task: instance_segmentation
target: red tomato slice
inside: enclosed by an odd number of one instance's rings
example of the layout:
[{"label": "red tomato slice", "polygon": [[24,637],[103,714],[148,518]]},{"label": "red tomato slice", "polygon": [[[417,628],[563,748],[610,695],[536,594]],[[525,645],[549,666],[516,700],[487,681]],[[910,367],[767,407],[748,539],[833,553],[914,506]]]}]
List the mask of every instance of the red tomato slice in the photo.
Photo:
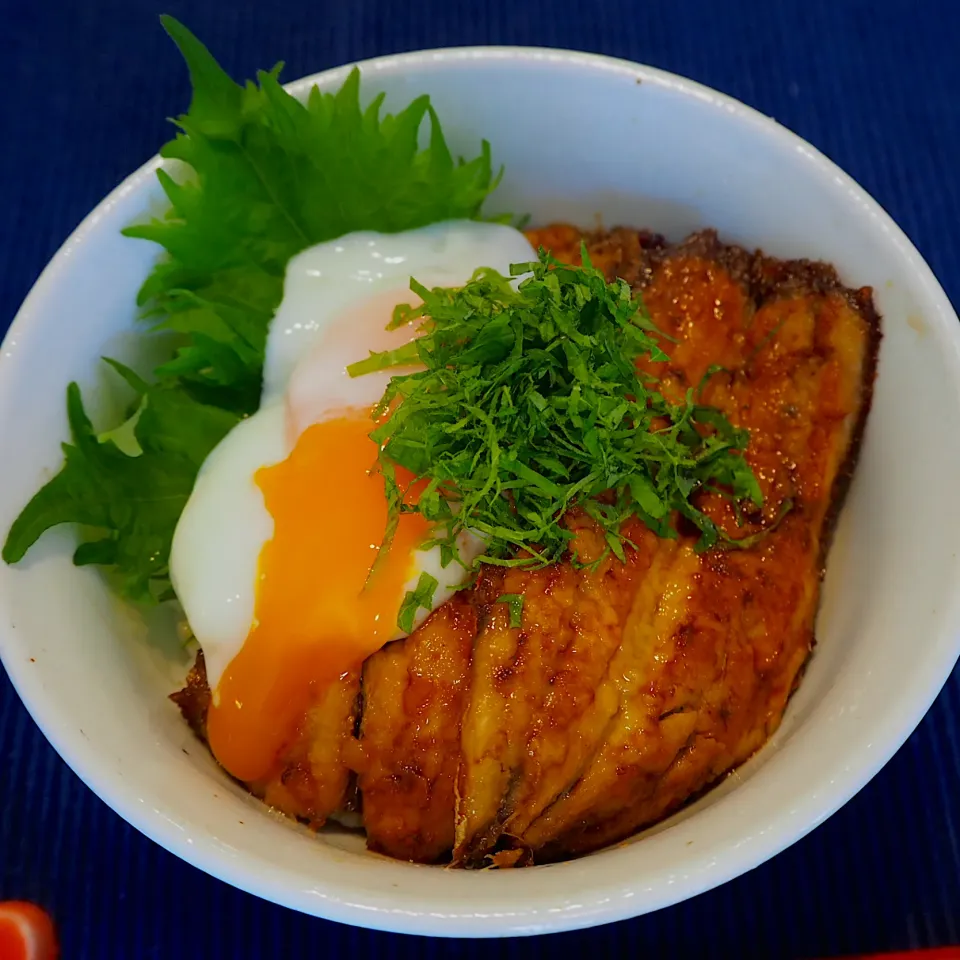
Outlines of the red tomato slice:
[{"label": "red tomato slice", "polygon": [[56,960],[59,953],[53,924],[51,919],[45,911],[33,904],[20,901],[0,902],[0,960]]}]

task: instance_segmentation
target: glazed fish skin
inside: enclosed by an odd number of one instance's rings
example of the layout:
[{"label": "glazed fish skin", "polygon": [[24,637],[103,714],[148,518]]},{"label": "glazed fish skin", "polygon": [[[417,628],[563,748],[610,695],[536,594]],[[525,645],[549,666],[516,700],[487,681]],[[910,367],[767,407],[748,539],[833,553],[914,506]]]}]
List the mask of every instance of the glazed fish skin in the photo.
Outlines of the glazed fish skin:
[{"label": "glazed fish skin", "polygon": [[[359,711],[360,671],[351,671],[327,688],[307,712],[269,774],[262,780],[245,784],[250,791],[272,807],[315,828],[321,827],[330,817],[353,809],[356,805],[353,770],[347,765],[348,748],[356,726]],[[170,697],[199,739],[206,742],[206,715],[211,701],[203,654],[199,651],[184,688]]]},{"label": "glazed fish skin", "polygon": [[357,755],[358,783],[363,799],[363,817],[369,848],[397,858],[430,864],[446,858],[453,846],[456,777],[459,763],[460,720],[467,683],[471,650],[477,630],[477,612],[467,596],[460,595],[438,609],[411,636],[391,644],[367,659],[363,674],[364,709]]},{"label": "glazed fish skin", "polygon": [[[521,629],[510,629],[506,606],[498,603],[475,641],[470,675],[470,691],[463,718],[455,863],[479,866],[504,835],[516,837],[579,776],[597,748],[617,706],[603,682],[616,651],[634,587],[649,561],[654,535],[638,524],[631,534],[640,547],[624,565],[608,557],[597,570],[577,569],[567,562],[535,571],[509,570],[503,579],[502,592],[524,596]],[[586,564],[600,557],[605,543],[590,520],[582,516],[571,516],[567,522],[576,535],[573,548]]]},{"label": "glazed fish skin", "polygon": [[251,791],[269,805],[316,828],[322,827],[329,818],[354,809],[356,805],[354,774],[348,763],[348,748],[355,730],[359,712],[360,672],[354,669],[326,688],[308,711],[295,736],[283,752],[270,776],[259,782],[248,784]]},{"label": "glazed fish skin", "polygon": [[[678,393],[701,380],[711,356],[725,359],[727,369],[710,380],[702,400],[721,408],[735,424],[751,429],[750,459],[765,494],[764,512],[740,528],[727,501],[706,496],[700,506],[732,537],[748,536],[783,517],[777,528],[748,550],[713,550],[693,557],[687,569],[668,583],[655,604],[637,602],[628,620],[620,653],[622,665],[645,674],[634,690],[622,688],[618,718],[602,748],[579,782],[530,826],[521,839],[540,862],[587,852],[617,841],[664,816],[754,753],[776,728],[812,645],[822,569],[832,524],[853,465],[871,394],[880,328],[867,292],[844,291],[829,268],[803,263],[792,265],[722,247],[709,232],[654,260],[644,285],[647,306],[659,327],[680,340],[671,357],[671,383]],[[651,615],[658,624],[652,658],[634,638],[649,630]],[[736,320],[734,285],[745,292],[740,324]],[[671,607],[671,590],[683,600]]]}]

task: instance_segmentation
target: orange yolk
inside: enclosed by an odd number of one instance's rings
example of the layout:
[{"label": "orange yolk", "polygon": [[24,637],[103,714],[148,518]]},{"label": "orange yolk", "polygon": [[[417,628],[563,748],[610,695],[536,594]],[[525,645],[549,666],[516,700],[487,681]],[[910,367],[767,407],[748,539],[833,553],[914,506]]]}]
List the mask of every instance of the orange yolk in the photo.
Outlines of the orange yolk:
[{"label": "orange yolk", "polygon": [[223,674],[206,722],[211,751],[230,774],[245,782],[266,776],[303,716],[323,688],[360,663],[396,635],[396,619],[408,582],[414,574],[412,553],[428,536],[427,522],[417,514],[402,515],[392,546],[370,583],[365,583],[384,533],[388,510],[382,476],[370,472],[379,451],[368,435],[375,426],[366,413],[320,422],[304,431],[287,460],[259,470],[255,476],[275,525],[273,538],[262,547],[253,626],[244,643]]}]

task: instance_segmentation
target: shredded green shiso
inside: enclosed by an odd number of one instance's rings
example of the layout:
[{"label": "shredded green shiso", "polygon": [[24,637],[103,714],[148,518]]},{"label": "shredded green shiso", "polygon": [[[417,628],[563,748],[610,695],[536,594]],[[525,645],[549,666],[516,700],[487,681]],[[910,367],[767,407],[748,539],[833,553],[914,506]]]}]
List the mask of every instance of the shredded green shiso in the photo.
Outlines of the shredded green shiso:
[{"label": "shredded green shiso", "polygon": [[[582,508],[603,530],[608,550],[624,560],[624,522],[635,514],[660,537],[676,537],[676,517],[684,517],[700,530],[698,549],[706,549],[725,539],[721,530],[695,504],[695,494],[707,488],[759,507],[763,501],[759,485],[743,454],[750,437],[715,409],[699,404],[692,388],[680,404],[668,402],[638,367],[638,360],[667,361],[656,330],[642,302],[622,279],[609,284],[582,247],[582,266],[563,265],[541,249],[538,261],[513,265],[512,275],[525,277],[516,288],[495,270],[480,270],[462,289],[429,289],[413,280],[411,288],[423,301],[418,308],[399,307],[394,323],[422,320],[422,334],[401,349],[372,355],[347,369],[354,376],[393,367],[423,366],[421,371],[393,376],[375,414],[384,419],[371,435],[379,447],[379,468],[385,477],[391,518],[381,551],[386,550],[400,514],[417,511],[433,524],[444,565],[457,559],[457,540],[465,530],[481,536],[485,551],[472,563],[534,568],[555,562],[567,553],[573,534],[561,520],[571,508]],[[408,470],[419,493],[414,497],[396,481],[396,465]]]}]

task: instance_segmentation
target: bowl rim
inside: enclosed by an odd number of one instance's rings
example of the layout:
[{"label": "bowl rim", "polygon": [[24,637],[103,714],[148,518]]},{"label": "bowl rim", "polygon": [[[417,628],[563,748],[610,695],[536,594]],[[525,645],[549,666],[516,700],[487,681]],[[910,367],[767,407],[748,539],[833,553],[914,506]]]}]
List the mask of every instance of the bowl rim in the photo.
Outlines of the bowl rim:
[{"label": "bowl rim", "polygon": [[[419,910],[394,910],[362,889],[342,890],[335,879],[314,881],[321,895],[309,897],[289,883],[282,868],[267,869],[254,857],[241,865],[216,844],[188,839],[169,817],[137,800],[135,787],[124,779],[103,777],[96,746],[70,734],[70,728],[47,702],[39,676],[13,655],[13,640],[6,622],[0,623],[0,658],[18,695],[50,744],[84,784],[138,831],[184,861],[245,892],[312,915],[379,930],[445,936],[496,937],[566,931],[629,918],[663,908],[709,890],[752,869],[805,836],[851,798],[891,759],[925,714],[949,676],[960,651],[960,597],[949,610],[950,636],[936,647],[899,710],[888,712],[875,740],[884,745],[865,756],[847,779],[830,783],[824,790],[797,797],[789,812],[780,811],[768,829],[755,830],[724,858],[704,857],[685,875],[661,890],[644,889],[644,903],[612,879],[594,891],[598,896],[570,907],[528,890],[521,906],[515,897],[488,898],[510,909],[500,913],[471,909],[439,911],[427,904]],[[430,64],[449,66],[467,62],[551,63],[584,70],[616,73],[700,100],[728,114],[732,123],[748,125],[798,152],[822,175],[828,175],[867,210],[941,314],[956,321],[945,335],[953,339],[955,376],[960,382],[960,324],[945,292],[911,241],[875,199],[825,155],[772,118],[727,95],[676,74],[623,59],[579,51],[530,46],[465,46],[419,50],[373,58],[327,69],[284,84],[289,91],[299,95],[315,83],[335,84],[356,66],[369,73]],[[37,278],[0,344],[0,358],[27,329],[46,291],[55,285],[72,251],[94,230],[107,211],[152,176],[163,161],[156,154],[113,189],[78,225]],[[0,417],[6,415],[4,366],[0,363]],[[600,853],[599,858],[628,854],[628,849],[614,847]],[[489,884],[477,897],[489,897]]]}]

